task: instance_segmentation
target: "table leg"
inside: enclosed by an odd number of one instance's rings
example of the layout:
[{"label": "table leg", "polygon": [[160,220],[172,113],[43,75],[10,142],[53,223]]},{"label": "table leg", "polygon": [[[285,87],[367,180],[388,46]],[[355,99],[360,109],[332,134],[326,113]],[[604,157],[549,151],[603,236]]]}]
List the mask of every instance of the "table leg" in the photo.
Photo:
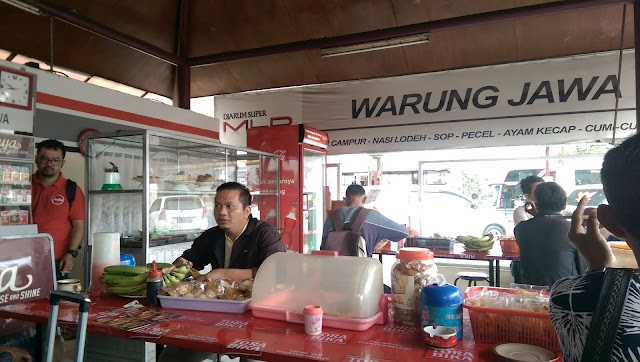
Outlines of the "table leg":
[{"label": "table leg", "polygon": [[496,283],[496,287],[500,287],[500,266],[499,259],[496,259],[495,264],[495,273],[496,277],[495,279]]},{"label": "table leg", "polygon": [[382,253],[378,253],[379,259],[379,260],[382,264],[383,259],[383,255]]},{"label": "table leg", "polygon": [[490,286],[495,286],[494,269],[494,262],[493,260],[489,260],[489,280]]}]

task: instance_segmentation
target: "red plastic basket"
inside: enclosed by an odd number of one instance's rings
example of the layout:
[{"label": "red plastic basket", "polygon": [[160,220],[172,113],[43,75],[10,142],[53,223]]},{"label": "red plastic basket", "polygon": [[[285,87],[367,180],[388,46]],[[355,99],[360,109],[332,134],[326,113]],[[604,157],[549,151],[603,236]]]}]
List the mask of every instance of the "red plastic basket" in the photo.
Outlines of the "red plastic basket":
[{"label": "red plastic basket", "polygon": [[468,309],[474,340],[481,343],[521,343],[532,344],[556,351],[560,350],[557,334],[552,324],[548,313],[542,313],[525,311],[479,307],[467,304],[468,297],[480,292],[484,288],[504,293],[517,294],[518,290],[505,288],[483,287],[472,287],[467,289],[465,296],[464,307]]},{"label": "red plastic basket", "polygon": [[515,238],[500,238],[500,243],[502,250],[503,255],[518,255],[520,254],[520,250]]}]

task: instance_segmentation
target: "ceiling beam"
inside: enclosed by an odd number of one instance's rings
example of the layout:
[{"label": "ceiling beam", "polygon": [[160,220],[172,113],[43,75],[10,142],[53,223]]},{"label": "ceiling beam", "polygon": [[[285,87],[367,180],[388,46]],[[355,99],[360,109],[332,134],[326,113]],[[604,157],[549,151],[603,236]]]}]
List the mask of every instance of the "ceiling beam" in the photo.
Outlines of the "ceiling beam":
[{"label": "ceiling beam", "polygon": [[159,59],[176,66],[185,64],[185,59],[164,50],[156,46],[124,33],[118,31],[114,29],[98,23],[88,18],[78,14],[70,12],[63,8],[41,0],[21,0],[22,2],[38,8],[44,13],[62,21],[82,29],[104,37],[141,52]]},{"label": "ceiling beam", "polygon": [[[190,75],[190,67],[185,63],[177,66],[175,70],[173,105],[185,109],[190,109],[190,88],[191,84]],[[176,34],[176,54],[182,59],[186,58],[188,42],[188,23],[190,7],[190,0],[178,0],[178,4]]]},{"label": "ceiling beam", "polygon": [[508,21],[522,20],[527,18],[550,15],[582,10],[633,3],[635,0],[568,0],[489,12],[408,25],[328,38],[315,39],[284,44],[279,44],[265,47],[220,53],[190,58],[186,60],[190,66],[204,66],[239,60],[293,52],[310,50],[349,45],[423,33],[431,33]]}]

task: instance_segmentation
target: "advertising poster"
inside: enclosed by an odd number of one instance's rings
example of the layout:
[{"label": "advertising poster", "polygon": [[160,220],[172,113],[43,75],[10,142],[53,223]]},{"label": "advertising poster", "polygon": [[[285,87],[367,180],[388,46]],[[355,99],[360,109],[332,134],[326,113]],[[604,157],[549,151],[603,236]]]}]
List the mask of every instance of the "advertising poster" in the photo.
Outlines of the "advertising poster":
[{"label": "advertising poster", "polygon": [[[299,229],[300,225],[298,221],[300,180],[299,173],[299,125],[282,125],[282,126],[250,128],[247,132],[247,147],[257,150],[277,154],[280,158],[280,212],[276,209],[276,198],[265,198],[263,203],[259,201],[260,215],[266,215],[266,221],[270,222],[281,234],[283,242],[290,250],[303,252],[299,238]],[[275,225],[273,214],[279,212],[280,225]],[[263,165],[261,169],[270,172],[268,165]],[[273,180],[274,177],[267,176],[260,179]]]}]

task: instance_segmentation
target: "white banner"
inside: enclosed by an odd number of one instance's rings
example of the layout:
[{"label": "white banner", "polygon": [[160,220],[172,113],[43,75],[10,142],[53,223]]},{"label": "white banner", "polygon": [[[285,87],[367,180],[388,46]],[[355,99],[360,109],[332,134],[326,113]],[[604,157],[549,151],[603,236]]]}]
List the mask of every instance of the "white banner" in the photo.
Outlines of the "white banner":
[{"label": "white banner", "polygon": [[[613,136],[616,104],[615,90],[618,80],[618,52],[596,54],[398,77],[221,96],[214,97],[216,118],[220,119],[221,141],[242,146],[246,143],[246,129],[280,124],[303,123],[329,133],[329,154],[368,153],[395,151],[518,145],[558,144],[576,142],[610,141]],[[636,128],[635,111],[634,54],[630,51],[623,54],[620,90],[615,135],[618,139],[634,133]]]}]

